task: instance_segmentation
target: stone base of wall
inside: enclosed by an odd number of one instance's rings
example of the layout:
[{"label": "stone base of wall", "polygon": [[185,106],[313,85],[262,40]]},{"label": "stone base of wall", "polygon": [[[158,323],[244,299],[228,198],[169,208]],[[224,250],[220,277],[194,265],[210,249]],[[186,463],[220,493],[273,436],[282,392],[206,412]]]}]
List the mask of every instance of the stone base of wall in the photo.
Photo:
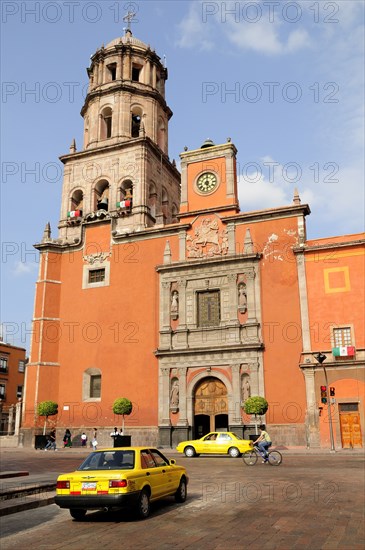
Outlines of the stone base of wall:
[{"label": "stone base of wall", "polygon": [[[142,446],[175,448],[180,441],[192,439],[191,427],[168,427],[147,426],[145,427],[125,427],[125,435],[131,435],[131,446]],[[306,446],[306,433],[304,424],[268,424],[267,429],[272,439],[275,446],[283,445],[286,446]],[[39,430],[29,429],[22,429],[19,439],[17,436],[1,436],[0,443],[3,446],[11,446],[15,447],[22,443],[26,447],[34,447],[35,435],[41,433]],[[81,447],[81,433],[85,432],[88,438],[87,447],[91,449],[91,442],[93,435],[93,429],[89,428],[71,428],[72,438],[74,447]],[[98,448],[107,447],[113,447],[113,442],[110,433],[114,431],[114,427],[98,428]],[[255,434],[255,426],[230,426],[230,429],[245,439],[250,439],[250,435]],[[57,447],[63,447],[62,441],[65,429],[57,429],[56,437]]]},{"label": "stone base of wall", "polygon": [[[159,438],[158,433],[158,427],[125,427],[125,435],[131,435],[131,446],[144,446],[157,447]],[[75,428],[69,427],[72,434],[72,441],[73,447],[81,447],[81,435],[84,431],[87,436],[87,447],[90,448],[94,430],[91,428]],[[114,426],[108,427],[98,428],[97,440],[98,442],[98,448],[107,447],[113,447],[113,439],[109,436],[114,430]],[[35,440],[35,436],[44,432],[35,429],[22,429],[21,432],[24,447],[34,447]],[[56,443],[59,448],[63,447],[63,439],[65,428],[60,428],[56,430]],[[51,430],[47,430],[47,434]]]},{"label": "stone base of wall", "polygon": [[14,435],[12,436],[0,436],[0,447],[3,448],[16,448],[14,447],[22,446],[22,438],[19,436]]},{"label": "stone base of wall", "polygon": [[274,446],[284,445],[285,446],[307,446],[305,424],[268,424],[266,427],[269,434],[272,439]]}]

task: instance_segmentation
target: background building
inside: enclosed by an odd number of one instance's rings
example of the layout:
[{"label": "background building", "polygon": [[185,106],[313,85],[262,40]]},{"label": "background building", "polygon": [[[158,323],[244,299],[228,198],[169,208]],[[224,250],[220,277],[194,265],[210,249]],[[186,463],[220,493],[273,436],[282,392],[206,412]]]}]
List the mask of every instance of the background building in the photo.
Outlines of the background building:
[{"label": "background building", "polygon": [[26,364],[26,350],[0,341],[0,433],[2,435],[12,433],[14,428],[15,414],[14,407],[23,396],[23,392]]},{"label": "background building", "polygon": [[[213,429],[232,429],[246,437],[253,428],[251,419],[244,416],[240,405],[250,395],[264,395],[271,405],[265,419],[275,441],[290,445],[327,445],[321,435],[315,361],[311,353],[317,349],[310,337],[310,327],[320,306],[319,264],[310,261],[313,244],[306,241],[305,217],[311,212],[295,191],[291,205],[251,212],[239,211],[236,172],[236,149],[231,140],[217,146],[210,139],[193,151],[186,148],[181,155],[181,176],[168,155],[168,124],[172,113],[165,101],[167,70],[156,53],[126,30],[126,34],[98,50],[91,59],[88,94],[81,113],[84,118],[84,148],[79,152],[73,140],[69,154],[62,156],[64,175],[59,233],[54,239],[47,223],[41,243],[35,246],[41,253],[33,322],[34,332],[26,385],[26,406],[23,413],[24,434],[29,442],[38,422],[35,412],[37,402],[50,399],[59,402],[58,429],[71,428],[74,434],[98,426],[100,444],[109,443],[109,429],[118,423],[112,412],[112,404],[117,397],[129,397],[135,406],[127,425],[135,443],[174,445],[180,440],[201,435]],[[358,384],[364,372],[364,349],[358,349]],[[358,246],[363,255],[364,237],[357,236]],[[362,316],[359,302],[354,317]],[[345,383],[342,391],[351,391]],[[349,323],[342,318],[334,322]]]}]

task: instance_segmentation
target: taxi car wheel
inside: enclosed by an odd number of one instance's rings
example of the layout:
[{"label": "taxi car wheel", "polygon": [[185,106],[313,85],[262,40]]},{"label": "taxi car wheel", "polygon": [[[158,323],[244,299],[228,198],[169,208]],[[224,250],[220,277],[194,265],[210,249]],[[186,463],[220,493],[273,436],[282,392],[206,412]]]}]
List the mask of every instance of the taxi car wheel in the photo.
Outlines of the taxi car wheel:
[{"label": "taxi car wheel", "polygon": [[235,447],[231,447],[228,451],[229,456],[233,458],[235,458],[239,457],[240,453],[238,449]]},{"label": "taxi car wheel", "polygon": [[187,493],[187,487],[186,480],[185,478],[181,478],[179,486],[175,494],[175,498],[176,502],[184,502],[186,501]]},{"label": "taxi car wheel", "polygon": [[142,490],[139,497],[137,505],[137,512],[140,519],[144,519],[148,517],[150,513],[150,501],[149,496],[146,490]]},{"label": "taxi car wheel", "polygon": [[86,514],[86,510],[80,509],[74,509],[72,508],[68,511],[70,511],[70,516],[71,514],[72,518],[78,521],[83,520]]},{"label": "taxi car wheel", "polygon": [[189,457],[194,457],[196,455],[195,450],[192,446],[189,446],[184,449],[184,453],[186,457],[191,458]]}]

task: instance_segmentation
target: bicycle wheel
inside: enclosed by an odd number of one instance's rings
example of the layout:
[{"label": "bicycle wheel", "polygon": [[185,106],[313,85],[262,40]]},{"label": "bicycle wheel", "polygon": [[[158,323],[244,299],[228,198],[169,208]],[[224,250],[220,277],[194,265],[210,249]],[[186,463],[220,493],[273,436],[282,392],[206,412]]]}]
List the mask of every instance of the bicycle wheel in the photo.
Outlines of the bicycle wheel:
[{"label": "bicycle wheel", "polygon": [[243,453],[242,457],[245,464],[249,466],[251,466],[255,465],[258,459],[257,453],[254,451],[248,451],[244,453]]},{"label": "bicycle wheel", "polygon": [[281,464],[282,462],[282,456],[280,452],[275,450],[268,452],[268,461],[270,465],[277,466]]}]

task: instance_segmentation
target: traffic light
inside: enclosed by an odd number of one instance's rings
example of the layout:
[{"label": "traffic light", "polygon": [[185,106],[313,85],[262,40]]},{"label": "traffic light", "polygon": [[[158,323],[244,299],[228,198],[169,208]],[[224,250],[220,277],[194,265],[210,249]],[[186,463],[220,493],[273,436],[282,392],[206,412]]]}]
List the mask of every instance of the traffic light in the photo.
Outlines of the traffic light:
[{"label": "traffic light", "polygon": [[329,388],[330,390],[330,396],[333,397],[335,396],[335,387],[331,387]]},{"label": "traffic light", "polygon": [[325,404],[327,403],[327,386],[323,385],[320,387],[321,393],[321,402]]}]

